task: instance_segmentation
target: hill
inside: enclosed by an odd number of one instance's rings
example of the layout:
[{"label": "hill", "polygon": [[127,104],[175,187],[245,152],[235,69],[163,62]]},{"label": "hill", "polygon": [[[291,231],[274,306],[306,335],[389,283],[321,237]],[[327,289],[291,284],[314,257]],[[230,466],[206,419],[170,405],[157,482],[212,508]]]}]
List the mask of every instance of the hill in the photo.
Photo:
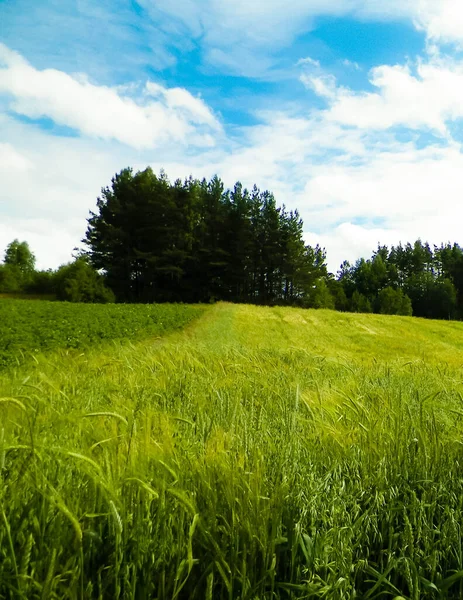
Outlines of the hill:
[{"label": "hill", "polygon": [[462,598],[463,556],[461,549],[461,524],[463,520],[463,378],[463,324],[411,318],[225,304],[210,306],[180,331],[166,331],[162,337],[40,354],[33,360],[0,374],[0,595],[6,598],[340,598]]}]

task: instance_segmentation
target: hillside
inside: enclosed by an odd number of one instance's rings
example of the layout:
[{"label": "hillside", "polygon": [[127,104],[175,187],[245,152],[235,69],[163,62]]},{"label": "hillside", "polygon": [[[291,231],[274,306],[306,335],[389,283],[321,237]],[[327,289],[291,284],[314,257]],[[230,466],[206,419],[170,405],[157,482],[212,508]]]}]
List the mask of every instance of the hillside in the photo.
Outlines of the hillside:
[{"label": "hillside", "polygon": [[0,373],[0,598],[247,598],[462,598],[463,589],[463,555],[460,542],[463,517],[463,378],[463,323],[297,309],[220,304],[210,307],[179,331],[143,340],[41,354],[23,365]]}]

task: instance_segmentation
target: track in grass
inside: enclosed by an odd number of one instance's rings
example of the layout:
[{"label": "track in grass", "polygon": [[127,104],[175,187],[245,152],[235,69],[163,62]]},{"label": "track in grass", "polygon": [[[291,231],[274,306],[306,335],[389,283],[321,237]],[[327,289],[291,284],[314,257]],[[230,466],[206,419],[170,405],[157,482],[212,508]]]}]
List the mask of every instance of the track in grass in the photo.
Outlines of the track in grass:
[{"label": "track in grass", "polygon": [[165,338],[161,346],[150,340],[109,348],[87,349],[84,354],[43,356],[35,363],[4,373],[0,378],[0,594],[7,598],[354,598],[461,598],[462,592],[463,447],[463,324],[394,317],[347,315],[332,312],[219,304],[209,309],[190,326]]}]

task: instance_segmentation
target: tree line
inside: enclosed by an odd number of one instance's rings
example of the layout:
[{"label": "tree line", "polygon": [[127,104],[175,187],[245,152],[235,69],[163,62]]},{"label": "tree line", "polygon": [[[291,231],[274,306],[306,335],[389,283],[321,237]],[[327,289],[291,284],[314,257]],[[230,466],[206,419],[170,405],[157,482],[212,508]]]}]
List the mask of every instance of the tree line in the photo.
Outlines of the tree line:
[{"label": "tree line", "polygon": [[104,303],[116,301],[114,293],[106,284],[105,277],[94,269],[90,264],[86,256],[78,254],[73,262],[63,265],[56,270],[35,270],[36,259],[27,242],[14,239],[6,248],[3,262],[0,266],[0,293],[15,296],[38,297],[73,302],[95,302]]},{"label": "tree line", "polygon": [[92,302],[210,302],[221,300],[259,304],[327,308],[344,311],[410,315],[433,318],[458,319],[463,317],[463,251],[457,243],[431,247],[419,240],[412,245],[379,246],[369,259],[360,259],[353,264],[344,261],[336,275],[328,272],[325,249],[305,244],[303,236],[303,223],[297,211],[288,211],[285,206],[278,206],[272,192],[245,188],[238,182],[229,190],[216,175],[210,181],[190,178],[171,183],[163,171],[158,176],[149,168],[135,173],[127,167],[112,178],[111,185],[102,189],[95,212],[90,213],[87,230],[83,241],[87,249],[78,253],[74,261],[54,271],[36,271],[34,257],[26,242],[13,241],[7,248],[3,265],[0,265],[0,292],[49,293],[62,300]]},{"label": "tree line", "polygon": [[457,243],[431,247],[418,239],[413,245],[409,243],[390,247],[380,245],[368,260],[360,259],[353,265],[346,261],[342,264],[337,276],[337,283],[341,285],[345,296],[341,300],[345,310],[360,312],[372,312],[413,315],[421,317],[440,319],[461,319],[463,315],[463,250]]}]

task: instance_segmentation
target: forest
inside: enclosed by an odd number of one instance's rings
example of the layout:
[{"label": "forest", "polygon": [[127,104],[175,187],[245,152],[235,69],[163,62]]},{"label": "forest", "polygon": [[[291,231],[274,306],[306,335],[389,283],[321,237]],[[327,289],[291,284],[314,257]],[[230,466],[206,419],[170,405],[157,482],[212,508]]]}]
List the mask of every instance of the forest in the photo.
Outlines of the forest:
[{"label": "forest", "polygon": [[164,302],[207,303],[221,300],[241,303],[326,308],[353,312],[410,315],[441,319],[461,319],[463,315],[463,250],[457,243],[431,247],[421,241],[391,247],[379,246],[368,259],[362,258],[351,264],[345,260],[336,274],[328,272],[325,249],[304,242],[304,225],[297,210],[288,211],[284,205],[279,206],[272,192],[245,188],[238,181],[231,190],[216,176],[209,181],[190,178],[171,183],[163,171],[157,176],[151,168],[136,172],[126,167],[112,178],[111,185],[102,189],[95,212],[91,212],[83,242],[86,248],[77,252],[74,261],[55,270],[41,271],[35,270],[35,257],[27,243],[15,240],[8,245],[0,272],[0,294],[48,295],[57,299],[78,302],[105,302],[144,303]]}]

